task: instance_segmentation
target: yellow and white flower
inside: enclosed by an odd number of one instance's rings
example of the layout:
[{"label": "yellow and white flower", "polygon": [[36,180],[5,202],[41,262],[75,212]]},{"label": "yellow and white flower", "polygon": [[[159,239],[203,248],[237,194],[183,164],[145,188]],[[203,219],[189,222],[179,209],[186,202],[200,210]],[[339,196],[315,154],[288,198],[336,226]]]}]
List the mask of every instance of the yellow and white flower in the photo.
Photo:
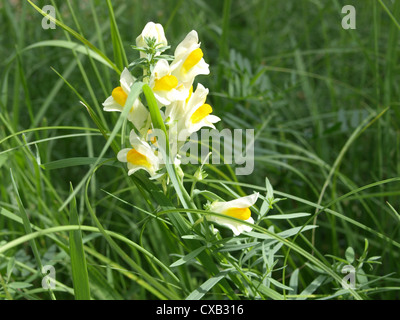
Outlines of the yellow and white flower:
[{"label": "yellow and white flower", "polygon": [[209,127],[215,129],[214,123],[220,121],[220,118],[211,114],[212,108],[210,105],[205,103],[207,98],[208,90],[203,85],[198,84],[195,92],[194,93],[192,87],[186,100],[173,102],[166,107],[164,115],[168,128],[170,143],[170,150],[179,153],[179,151],[186,142],[187,138],[199,130],[203,127]]},{"label": "yellow and white flower", "polygon": [[209,90],[205,88],[202,84],[198,84],[196,90],[191,95],[187,101],[185,106],[184,127],[188,132],[190,134],[197,131],[203,127],[209,127],[215,129],[214,123],[215,123],[221,120],[220,118],[216,116],[211,114],[213,110],[209,104],[205,103]]},{"label": "yellow and white flower", "polygon": [[[139,47],[148,47],[146,43],[145,38],[153,38],[157,41],[155,42],[164,45],[162,46],[167,46],[168,42],[165,36],[164,30],[162,25],[157,23],[157,24],[153,22],[148,22],[144,28],[142,32],[136,39],[136,45]],[[140,56],[141,58],[146,56],[145,52],[140,52]],[[156,55],[160,55],[160,52],[157,52]]]},{"label": "yellow and white flower", "polygon": [[200,44],[198,41],[198,35],[196,31],[192,30],[185,38],[176,48],[174,55],[174,60],[171,64],[172,74],[178,78],[181,82],[190,87],[192,84],[195,77],[200,74],[207,75],[209,74],[209,66],[203,58],[203,53],[200,48]]},{"label": "yellow and white flower", "polygon": [[161,58],[156,64],[153,70],[149,81],[149,85],[153,92],[155,97],[161,106],[167,106],[175,101],[181,100],[185,100],[189,93],[189,89],[180,84],[177,78],[173,75],[171,73],[170,67],[167,60]]},{"label": "yellow and white flower", "polygon": [[127,163],[128,175],[130,175],[137,171],[142,169],[148,172],[152,178],[160,168],[161,160],[154,149],[144,140],[142,139],[132,130],[130,134],[130,143],[132,146],[132,148],[125,148],[118,152],[117,159],[121,162]]},{"label": "yellow and white flower", "polygon": [[[130,89],[135,80],[135,79],[126,67],[121,74],[120,79],[120,86],[113,89],[111,96],[106,99],[103,104],[103,110],[111,112],[112,111],[122,112],[128,96],[130,92]],[[149,124],[150,119],[149,112],[139,99],[136,99],[133,103],[129,113],[127,117],[130,122],[132,122],[136,129],[142,132]]]},{"label": "yellow and white flower", "polygon": [[[250,207],[254,205],[258,198],[259,193],[254,193],[254,194],[236,199],[228,202],[216,201],[211,204],[209,208],[209,211],[222,214],[242,220],[249,223],[254,224],[254,221],[251,215]],[[230,228],[233,232],[235,236],[239,235],[243,232],[248,232],[252,230],[252,227],[233,220],[217,216],[209,215],[207,218],[208,220]]]}]

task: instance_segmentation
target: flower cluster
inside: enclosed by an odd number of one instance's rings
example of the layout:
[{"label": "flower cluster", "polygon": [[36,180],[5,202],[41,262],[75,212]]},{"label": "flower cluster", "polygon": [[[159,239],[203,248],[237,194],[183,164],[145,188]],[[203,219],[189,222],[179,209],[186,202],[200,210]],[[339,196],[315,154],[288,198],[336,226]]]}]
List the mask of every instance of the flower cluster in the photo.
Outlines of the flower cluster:
[{"label": "flower cluster", "polygon": [[[165,123],[174,127],[173,134],[180,134],[179,140],[183,140],[193,133],[205,126],[214,128],[214,124],[221,119],[211,114],[212,108],[206,101],[209,90],[199,83],[194,91],[193,86],[194,80],[197,75],[209,75],[209,65],[205,62],[196,31],[189,32],[183,41],[177,46],[171,63],[164,57],[163,52],[169,47],[162,25],[149,22],[137,38],[135,48],[141,52],[139,61],[144,67],[143,82],[147,83],[152,90],[158,104]],[[130,135],[130,141],[132,148],[121,150],[118,155],[119,161],[127,163],[129,175],[140,169],[146,170],[153,177],[157,177],[163,166],[155,141],[149,138],[152,128],[151,118],[148,110],[138,98],[132,105],[127,119],[135,126]],[[105,111],[117,111],[122,112],[132,85],[136,80],[126,67],[121,74],[119,86],[113,89],[111,96],[107,98],[103,104]],[[177,151],[174,158],[178,158],[179,147]],[[177,140],[170,137],[172,141]]]},{"label": "flower cluster", "polygon": [[[150,21],[136,39],[136,46],[131,46],[140,52],[140,58],[131,64],[132,67],[141,66],[144,74],[137,80],[126,67],[120,75],[120,85],[113,89],[111,95],[103,102],[104,110],[122,112],[133,84],[139,80],[149,86],[156,100],[165,125],[169,128],[169,141],[184,141],[193,133],[204,127],[215,128],[214,123],[220,121],[219,117],[212,115],[212,106],[206,102],[209,90],[199,83],[194,87],[194,81],[197,75],[209,75],[209,66],[204,59],[196,30],[189,32],[183,40],[176,48],[173,56],[165,55],[164,51],[169,48],[162,25],[151,22]],[[166,175],[165,166],[157,144],[157,140],[150,137],[153,129],[150,113],[139,97],[131,105],[127,118],[133,125],[129,139],[131,147],[122,149],[117,156],[118,160],[127,164],[128,176],[139,170],[144,170],[148,172],[151,179],[160,179]],[[226,214],[253,223],[250,213],[249,207],[253,205],[257,199],[258,193],[251,196],[237,199],[230,203],[215,202],[211,207],[210,211]],[[214,217],[213,221],[231,227],[235,235],[247,230],[252,230],[247,226],[243,226],[228,219]],[[179,143],[171,148],[173,161],[179,168],[179,150],[185,143]],[[170,135],[180,135],[178,140]]]}]

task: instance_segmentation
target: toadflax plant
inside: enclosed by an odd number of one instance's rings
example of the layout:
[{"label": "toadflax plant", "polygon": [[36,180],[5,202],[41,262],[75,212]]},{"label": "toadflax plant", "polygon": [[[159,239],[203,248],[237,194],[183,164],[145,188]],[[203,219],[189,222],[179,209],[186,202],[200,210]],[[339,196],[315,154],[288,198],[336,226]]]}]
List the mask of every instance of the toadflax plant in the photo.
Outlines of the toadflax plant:
[{"label": "toadflax plant", "polygon": [[[213,108],[207,101],[209,90],[199,83],[194,89],[194,81],[197,75],[209,75],[209,65],[205,62],[196,30],[191,31],[176,48],[173,56],[163,54],[169,48],[162,25],[149,22],[136,40],[136,46],[131,46],[140,52],[140,58],[129,65],[133,68],[141,67],[144,73],[136,79],[126,67],[122,72],[120,78],[120,85],[113,89],[110,96],[103,102],[104,110],[121,112],[126,108],[130,108],[127,117],[132,127],[129,137],[130,147],[121,149],[118,153],[117,157],[119,161],[127,164],[128,176],[140,170],[147,171],[149,179],[156,180],[165,186],[170,179],[181,179],[184,175],[181,167],[180,152],[191,135],[204,127],[215,128],[214,123],[219,122],[220,118],[212,114]],[[250,209],[255,203],[258,197],[258,192],[253,195],[224,203],[220,200],[206,206],[209,210],[218,213],[222,216],[210,216],[209,220],[231,229],[235,236],[253,229],[247,224],[253,224]],[[140,84],[145,94],[145,101],[139,95],[130,105],[126,106],[129,93],[134,84]],[[182,185],[179,181],[175,186],[180,194],[188,196]],[[192,198],[182,201],[194,209]],[[236,222],[228,219],[223,215],[236,218]]]}]

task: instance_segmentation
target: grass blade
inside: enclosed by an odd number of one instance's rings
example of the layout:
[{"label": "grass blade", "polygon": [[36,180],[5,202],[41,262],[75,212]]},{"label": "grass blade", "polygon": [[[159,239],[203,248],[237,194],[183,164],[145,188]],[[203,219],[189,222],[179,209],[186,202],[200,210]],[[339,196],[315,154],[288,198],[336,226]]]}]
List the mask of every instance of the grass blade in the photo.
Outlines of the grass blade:
[{"label": "grass blade", "polygon": [[226,276],[226,272],[222,272],[211,278],[206,281],[191,293],[187,296],[185,300],[199,300],[209,291],[220,281]]},{"label": "grass blade", "polygon": [[117,133],[121,127],[124,120],[127,116],[133,103],[139,96],[142,90],[143,83],[137,82],[132,85],[131,90],[127,98],[124,108],[115,125],[113,130],[110,135],[98,158],[91,168],[80,182],[75,190],[69,196],[62,205],[59,209],[59,211],[63,210],[65,207],[72,199],[82,187],[87,180],[91,175],[97,166],[112,143]]},{"label": "grass blade", "polygon": [[[83,247],[81,229],[69,231],[69,242],[70,248],[71,266],[73,279],[75,299],[78,300],[90,300],[90,292],[88,272],[86,263],[86,259]],[[77,212],[76,201],[74,196],[70,205],[70,225],[80,225]],[[73,190],[72,185],[71,187],[71,193]]]},{"label": "grass blade", "polygon": [[110,0],[107,0],[107,5],[109,13],[111,29],[111,34],[114,54],[114,58],[119,69],[121,70],[125,67],[123,66],[128,66],[128,62],[121,38],[117,25],[115,17],[113,8]]},{"label": "grass blade", "polygon": [[[25,230],[25,231],[27,235],[32,234],[32,230],[28,215],[23,204],[20,196],[18,190],[18,188],[15,181],[12,173],[12,169],[10,169],[10,174],[13,187],[16,195],[16,199]],[[33,238],[29,242],[37,264],[38,268],[43,277],[46,276],[42,274],[43,265],[41,259],[39,251]],[[50,285],[48,288],[51,299],[54,300],[56,299],[54,294],[51,289]]]},{"label": "grass blade", "polygon": [[180,259],[171,264],[170,267],[176,267],[185,264],[196,257],[199,254],[207,247],[203,246],[194,250]]},{"label": "grass blade", "polygon": [[48,14],[42,10],[37,6],[30,0],[27,0],[38,12],[50,20],[55,23],[87,46],[100,56],[119,74],[121,73],[121,69],[118,68],[108,57],[104,55],[104,53],[97,48],[91,43],[90,42],[75,31],[61,22],[50,15],[46,15]]}]

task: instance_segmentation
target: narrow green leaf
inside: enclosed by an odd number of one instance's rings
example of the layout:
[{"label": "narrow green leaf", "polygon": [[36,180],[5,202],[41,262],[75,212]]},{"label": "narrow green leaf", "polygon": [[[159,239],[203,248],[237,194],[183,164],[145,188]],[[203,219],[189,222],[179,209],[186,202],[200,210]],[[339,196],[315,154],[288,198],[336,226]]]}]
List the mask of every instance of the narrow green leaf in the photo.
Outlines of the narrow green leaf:
[{"label": "narrow green leaf", "polygon": [[235,251],[242,250],[248,248],[253,247],[259,244],[258,240],[253,242],[237,244],[228,244],[223,247],[220,249],[218,249],[218,253],[219,252]]},{"label": "narrow green leaf", "polygon": [[97,48],[91,43],[77,32],[50,15],[49,15],[36,5],[30,0],[27,1],[41,14],[62,28],[84,44],[89,48],[99,55],[119,74],[121,73],[121,69],[118,69],[118,68],[109,58],[104,55],[102,51]]},{"label": "narrow green leaf", "polygon": [[93,50],[88,48],[85,46],[71,41],[63,40],[46,40],[44,41],[37,42],[28,46],[24,48],[21,52],[29,50],[40,47],[59,47],[69,49],[89,56],[112,69],[115,67],[108,62],[103,56]]},{"label": "narrow green leaf", "polygon": [[133,103],[139,96],[142,91],[143,82],[135,82],[132,86],[129,94],[125,103],[125,106],[116,123],[113,130],[108,138],[106,143],[103,148],[98,158],[91,168],[83,178],[77,186],[73,193],[72,192],[64,202],[59,209],[59,211],[63,210],[65,207],[72,199],[82,187],[87,180],[91,175],[97,166],[101,161],[101,160],[112,143],[114,139],[121,127],[124,120],[127,116],[130,110]]},{"label": "narrow green leaf", "polygon": [[14,268],[15,264],[15,257],[14,257],[10,258],[10,259],[7,264],[7,273],[6,271],[7,280],[9,280]]},{"label": "narrow green leaf", "polygon": [[128,62],[121,38],[116,21],[112,4],[110,0],[107,0],[107,5],[109,13],[110,23],[112,41],[114,54],[114,58],[119,69],[121,70],[125,67],[123,66],[128,66]]},{"label": "narrow green leaf", "polygon": [[[74,289],[75,299],[78,300],[90,300],[90,293],[89,280],[86,262],[86,259],[83,247],[81,230],[79,229],[77,230],[73,230],[69,232],[69,240],[71,263],[71,268],[72,272]],[[75,197],[73,197],[70,206],[70,225],[80,225],[77,210]],[[72,185],[71,187],[71,193],[73,190]]]},{"label": "narrow green leaf", "polygon": [[185,264],[193,259],[201,253],[206,247],[205,245],[194,250],[188,254],[171,264],[170,267],[176,267]]},{"label": "narrow green leaf", "polygon": [[[13,187],[15,192],[19,210],[23,223],[25,229],[25,233],[28,235],[32,234],[32,230],[28,215],[22,202],[21,198],[19,194],[18,188],[15,181],[13,176],[12,169],[10,169],[10,174]],[[42,273],[43,264],[42,263],[39,251],[33,238],[29,242],[37,264],[38,270],[39,268],[38,272]],[[55,300],[55,296],[50,287],[49,288],[49,292],[51,299]]]},{"label": "narrow green leaf", "polygon": [[316,291],[322,284],[326,279],[328,277],[324,275],[319,275],[316,279],[312,281],[310,285],[309,285],[300,293],[298,298],[295,300],[304,300],[306,299]]},{"label": "narrow green leaf", "polygon": [[385,11],[386,11],[390,18],[399,30],[400,30],[400,23],[397,21],[396,17],[395,17],[384,3],[382,0],[378,0],[381,5]]},{"label": "narrow green leaf", "polygon": [[271,288],[268,287],[263,284],[258,280],[252,280],[253,283],[259,292],[270,298],[274,300],[282,300],[285,298],[281,294]]},{"label": "narrow green leaf", "polygon": [[226,272],[222,272],[209,279],[188,295],[185,300],[199,300],[209,291],[220,281],[225,277],[227,273]]},{"label": "narrow green leaf", "polygon": [[272,220],[277,220],[288,219],[286,220],[293,219],[302,217],[306,217],[312,215],[309,213],[294,213],[292,214],[271,215],[266,217],[266,218]]},{"label": "narrow green leaf", "polygon": [[[277,234],[277,236],[284,238],[290,237],[295,235],[299,233],[299,232],[303,232],[312,229],[316,228],[318,226],[312,225],[306,225],[308,226],[300,227],[293,227],[295,228],[288,229]],[[247,235],[251,237],[263,239],[273,239],[274,237],[268,234],[261,233],[250,231],[251,232],[246,232]]]},{"label": "narrow green leaf", "polygon": [[32,286],[32,284],[31,283],[21,282],[11,282],[13,283],[9,283],[8,286],[9,289],[22,289],[27,288]]},{"label": "narrow green leaf", "polygon": [[268,278],[268,281],[273,285],[279,288],[289,291],[293,291],[293,289],[289,286],[287,286],[272,278]]},{"label": "narrow green leaf", "polygon": [[[72,158],[62,159],[43,164],[40,166],[46,170],[51,170],[69,167],[83,165],[91,165],[95,163],[98,159],[99,158],[91,157],[74,157],[76,158]],[[100,161],[105,163],[103,164],[105,165],[118,167],[122,167],[121,163],[115,160],[114,162],[112,158],[101,158]],[[110,160],[108,161],[105,160]]]},{"label": "narrow green leaf", "polygon": [[293,290],[293,294],[297,294],[298,289],[299,275],[299,267],[292,272],[292,273],[290,277],[289,284],[289,285],[292,289]]}]

